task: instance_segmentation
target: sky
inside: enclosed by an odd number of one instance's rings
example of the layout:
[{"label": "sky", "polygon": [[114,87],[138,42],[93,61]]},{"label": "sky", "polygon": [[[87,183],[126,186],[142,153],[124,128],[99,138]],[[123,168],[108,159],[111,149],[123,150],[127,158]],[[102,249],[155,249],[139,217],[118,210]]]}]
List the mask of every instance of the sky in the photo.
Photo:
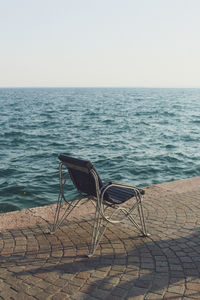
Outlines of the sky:
[{"label": "sky", "polygon": [[0,0],[0,87],[200,87],[200,0]]}]

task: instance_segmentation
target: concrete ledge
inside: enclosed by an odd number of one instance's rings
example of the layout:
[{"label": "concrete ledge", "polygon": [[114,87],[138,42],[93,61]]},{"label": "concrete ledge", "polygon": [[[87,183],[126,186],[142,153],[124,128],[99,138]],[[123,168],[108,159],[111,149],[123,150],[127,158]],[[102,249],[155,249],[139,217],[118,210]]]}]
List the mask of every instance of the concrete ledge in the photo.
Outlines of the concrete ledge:
[{"label": "concrete ledge", "polygon": [[[0,214],[0,232],[10,229],[20,228],[28,226],[33,226],[37,224],[41,224],[45,222],[49,222],[52,223],[56,207],[54,203],[53,205],[47,206],[38,207]],[[190,178],[177,181],[169,182],[164,183],[151,186],[145,187],[146,193],[144,201],[148,201],[148,199],[159,198],[171,194],[175,194],[184,193],[195,190],[199,189],[200,185],[200,177],[196,177],[194,178]],[[80,208],[78,207],[74,210],[69,219],[73,219],[73,217],[77,217],[81,215],[90,214],[94,213],[94,208],[92,204],[88,203]]]}]

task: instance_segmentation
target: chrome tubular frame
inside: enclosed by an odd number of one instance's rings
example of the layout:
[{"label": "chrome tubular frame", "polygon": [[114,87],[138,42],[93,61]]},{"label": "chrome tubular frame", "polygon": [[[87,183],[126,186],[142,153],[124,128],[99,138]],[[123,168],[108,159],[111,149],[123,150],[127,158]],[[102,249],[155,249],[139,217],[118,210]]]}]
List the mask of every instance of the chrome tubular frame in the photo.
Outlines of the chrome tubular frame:
[{"label": "chrome tubular frame", "polygon": [[[63,175],[63,165],[62,161],[59,165],[59,176],[60,186],[60,190],[58,198],[56,210],[54,218],[53,227],[52,225],[51,233],[54,233],[62,224],[65,219],[69,216],[72,211],[77,205],[80,200],[76,200],[69,202],[67,200],[64,194],[64,187],[66,183],[67,177],[69,177],[69,173],[64,176]],[[59,218],[61,207],[62,207],[64,202],[65,202],[67,206],[62,216]]]},{"label": "chrome tubular frame", "polygon": [[[124,221],[125,218],[128,218],[131,222],[143,236],[147,236],[147,234],[144,216],[141,200],[142,200],[142,196],[140,192],[136,187],[122,184],[115,183],[111,183],[105,188],[100,189],[99,182],[99,178],[95,170],[91,169],[91,174],[94,178],[96,189],[96,197],[88,198],[87,201],[91,201],[96,207],[95,211],[93,228],[91,242],[88,257],[92,256],[97,248],[106,230],[109,223],[116,224]],[[65,219],[66,219],[81,200],[76,200],[68,202],[64,194],[64,187],[66,183],[67,176],[63,176],[63,165],[62,161],[59,165],[59,170],[60,190],[55,214],[54,221],[51,232],[52,233],[56,231],[56,229],[60,227]],[[135,197],[136,201],[130,209],[127,209],[118,205],[110,206],[113,210],[107,214],[107,211],[109,207],[105,202],[104,199],[105,192],[112,186],[121,187],[134,190]],[[137,208],[140,224],[136,222],[134,217],[132,214],[135,210]],[[61,208],[64,202],[68,205],[60,218],[60,214]],[[120,211],[124,215],[116,220],[114,217],[119,214]]]},{"label": "chrome tubular frame", "polygon": [[[92,173],[96,185],[97,199],[95,215],[93,229],[90,251],[87,257],[91,257],[94,253],[100,242],[109,223],[115,224],[123,222],[125,218],[128,218],[135,227],[140,231],[143,236],[147,236],[146,226],[145,223],[143,210],[141,200],[142,200],[142,196],[137,188],[133,186],[123,185],[125,184],[111,183],[105,188],[101,191],[99,185],[99,181],[97,173],[93,170],[91,170],[91,175]],[[108,216],[105,214],[106,210],[104,203],[104,195],[107,190],[112,186],[116,186],[134,190],[135,194],[136,202],[129,210],[123,207],[116,207],[113,212],[111,212]],[[136,222],[132,214],[137,207],[140,221],[140,225]],[[120,210],[125,216],[117,220],[113,220],[113,218]],[[101,231],[101,226],[103,228]],[[105,221],[105,224],[102,222]]]}]

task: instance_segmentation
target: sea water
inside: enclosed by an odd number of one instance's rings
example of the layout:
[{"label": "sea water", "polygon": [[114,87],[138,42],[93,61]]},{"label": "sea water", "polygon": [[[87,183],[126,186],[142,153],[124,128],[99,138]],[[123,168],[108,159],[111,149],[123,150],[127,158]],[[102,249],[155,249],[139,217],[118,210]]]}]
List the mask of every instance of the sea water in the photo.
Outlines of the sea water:
[{"label": "sea water", "polygon": [[[116,88],[0,88],[0,212],[51,204],[56,202],[59,188],[58,173],[58,154],[64,153],[70,156],[91,160],[96,167],[103,181],[115,181],[140,186],[144,186],[196,176],[200,176],[200,89]],[[68,196],[70,200],[76,196],[71,184],[68,187]]]}]

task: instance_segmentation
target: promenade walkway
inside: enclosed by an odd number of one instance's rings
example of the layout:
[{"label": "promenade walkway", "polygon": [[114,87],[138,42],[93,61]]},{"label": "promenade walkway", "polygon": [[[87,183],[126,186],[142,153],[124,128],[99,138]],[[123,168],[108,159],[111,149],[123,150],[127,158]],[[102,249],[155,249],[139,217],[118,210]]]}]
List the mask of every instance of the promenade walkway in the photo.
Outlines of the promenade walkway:
[{"label": "promenade walkway", "polygon": [[134,228],[128,223],[113,226],[109,227],[101,244],[93,257],[89,259],[84,256],[88,252],[88,248],[92,226],[92,212],[90,207],[75,213],[54,235],[48,234],[55,206],[37,208],[4,214],[0,214],[0,299],[21,300],[41,300],[45,299],[58,300],[64,299],[87,300],[105,299],[109,300],[168,299],[172,300],[187,299],[200,299],[200,177],[161,184],[145,188],[146,194],[143,202],[147,225],[150,236],[146,238],[140,237]]}]

